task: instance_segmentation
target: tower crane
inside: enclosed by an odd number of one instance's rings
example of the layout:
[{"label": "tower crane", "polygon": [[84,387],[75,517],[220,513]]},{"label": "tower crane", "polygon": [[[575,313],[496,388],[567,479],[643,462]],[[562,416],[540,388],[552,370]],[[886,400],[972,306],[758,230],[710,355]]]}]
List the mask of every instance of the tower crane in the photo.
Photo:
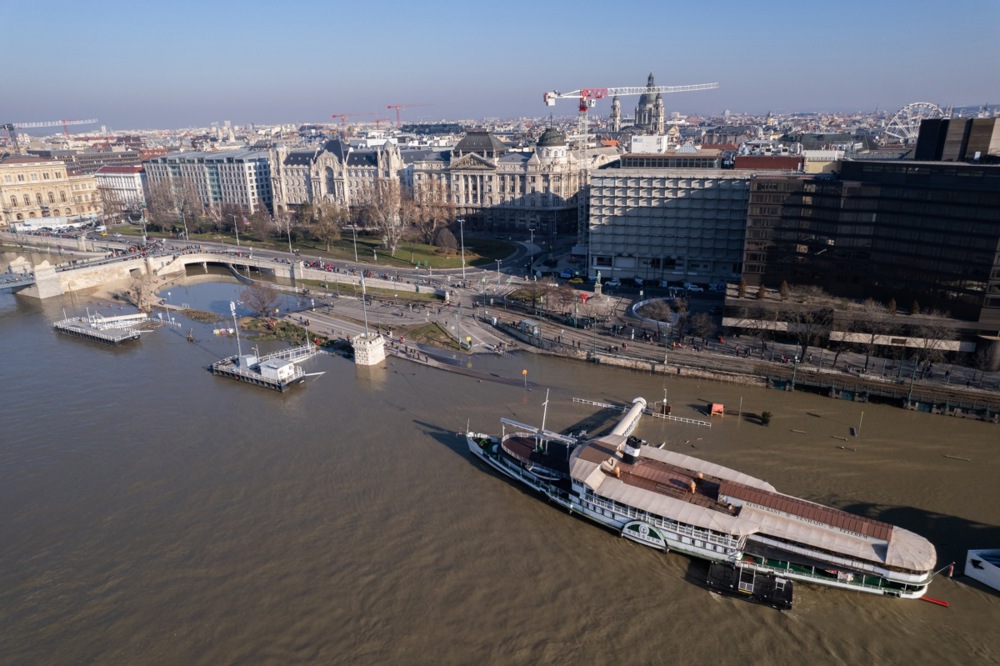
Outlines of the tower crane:
[{"label": "tower crane", "polygon": [[68,140],[68,126],[75,125],[95,124],[99,122],[97,119],[88,119],[84,120],[68,120],[14,123],[6,123],[1,126],[6,132],[11,145],[15,153],[20,153],[20,148],[17,137],[17,129],[24,129],[63,126],[65,136]]},{"label": "tower crane", "polygon": [[579,177],[578,212],[578,243],[582,245],[586,242],[588,224],[586,212],[585,189],[589,181],[589,174],[586,156],[586,148],[588,144],[588,133],[587,110],[596,106],[597,100],[612,96],[640,95],[650,93],[666,94],[715,89],[719,87],[719,83],[708,83],[676,86],[658,86],[654,85],[619,87],[584,88],[567,92],[550,91],[543,94],[544,103],[548,106],[554,106],[557,99],[578,99],[578,142],[578,158],[580,173]]},{"label": "tower crane", "polygon": [[341,123],[341,138],[346,140],[346,130],[347,128],[346,119],[352,117],[374,115],[376,114],[373,113],[364,112],[362,113],[334,114],[331,117],[335,119],[339,118]]},{"label": "tower crane", "polygon": [[397,128],[401,126],[401,120],[400,113],[401,109],[406,109],[411,108],[431,106],[431,104],[396,104],[394,105],[387,105],[386,109],[395,109],[396,113],[396,120]]}]

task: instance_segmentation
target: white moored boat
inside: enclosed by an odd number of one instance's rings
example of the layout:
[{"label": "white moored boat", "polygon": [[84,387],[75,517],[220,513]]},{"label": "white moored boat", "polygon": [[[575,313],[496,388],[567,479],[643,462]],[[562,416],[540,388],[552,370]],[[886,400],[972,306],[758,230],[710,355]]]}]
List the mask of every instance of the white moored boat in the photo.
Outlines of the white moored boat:
[{"label": "white moored boat", "polygon": [[672,550],[735,568],[734,582],[758,576],[769,577],[781,587],[787,579],[894,597],[919,598],[924,594],[933,575],[937,552],[929,541],[911,531],[777,492],[769,483],[725,467],[682,454],[653,447],[630,435],[646,407],[645,399],[637,398],[620,423],[607,435],[586,440],[549,432],[538,428],[502,418],[504,433],[499,437],[469,431],[466,436],[470,452],[497,471],[528,486],[569,511],[583,515],[636,542],[666,551]]}]

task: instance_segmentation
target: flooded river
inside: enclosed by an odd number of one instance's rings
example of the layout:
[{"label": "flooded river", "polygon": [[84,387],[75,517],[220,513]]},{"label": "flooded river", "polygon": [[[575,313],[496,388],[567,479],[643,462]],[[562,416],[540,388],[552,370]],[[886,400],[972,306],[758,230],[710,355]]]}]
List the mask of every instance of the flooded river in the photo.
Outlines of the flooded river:
[{"label": "flooded river", "polygon": [[[572,402],[573,397],[620,403],[668,398],[675,414],[701,419],[709,401],[775,415],[770,425],[728,416],[707,428],[643,419],[638,436],[767,479],[779,490],[902,526],[932,539],[942,567],[971,548],[1000,546],[1000,428],[989,424],[818,397],[634,373],[527,354],[462,359],[476,371],[519,380],[527,369],[528,387],[468,377],[390,359],[385,369],[359,373],[349,360],[325,355],[307,362],[306,371],[326,373],[284,395],[211,376],[204,368],[233,350],[233,340],[211,335],[211,325],[183,320],[181,328],[160,328],[129,347],[107,348],[56,335],[50,326],[63,312],[100,305],[83,297],[39,303],[0,293],[0,347],[4,364],[0,453],[0,655],[11,664],[379,664],[834,663],[1000,663],[1000,596],[957,579],[936,579],[928,595],[949,601],[949,608],[797,584],[794,610],[784,613],[708,593],[701,585],[707,566],[682,556],[648,550],[553,507],[472,462],[458,433],[466,428],[496,432],[501,415],[538,424],[546,389],[550,389],[549,428],[598,431],[614,423],[615,414]],[[206,302],[229,306],[225,288]]]}]

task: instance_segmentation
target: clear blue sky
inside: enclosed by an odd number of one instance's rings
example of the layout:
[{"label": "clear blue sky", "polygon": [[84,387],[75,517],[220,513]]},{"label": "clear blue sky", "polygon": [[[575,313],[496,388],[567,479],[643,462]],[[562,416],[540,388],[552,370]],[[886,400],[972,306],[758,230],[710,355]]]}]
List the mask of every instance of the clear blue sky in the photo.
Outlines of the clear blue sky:
[{"label": "clear blue sky", "polygon": [[[688,113],[895,109],[915,100],[958,105],[1000,103],[1000,56],[996,52],[1000,10],[998,0],[914,0],[764,1],[637,2],[532,0],[387,2],[379,0],[274,1],[152,0],[0,0],[3,24],[0,123],[96,117],[113,129],[200,126],[227,119],[236,123],[327,122],[333,113],[371,113],[367,118],[395,118],[387,104],[428,104],[402,112],[405,121],[546,115],[541,93],[550,89],[643,85],[650,70],[662,86],[719,81],[719,90],[668,96],[667,109]],[[558,115],[573,115],[576,107],[567,99],[552,109]],[[626,97],[622,105],[630,112],[634,102]]]}]

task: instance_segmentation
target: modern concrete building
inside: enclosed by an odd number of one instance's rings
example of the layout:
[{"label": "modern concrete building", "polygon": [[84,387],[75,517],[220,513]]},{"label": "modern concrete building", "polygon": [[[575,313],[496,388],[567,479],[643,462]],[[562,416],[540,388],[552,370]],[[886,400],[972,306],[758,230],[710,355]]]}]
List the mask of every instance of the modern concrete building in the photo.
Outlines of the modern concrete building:
[{"label": "modern concrete building", "polygon": [[188,185],[195,190],[203,206],[235,205],[250,214],[262,209],[272,210],[272,188],[268,150],[234,150],[223,152],[206,152],[194,151],[174,153],[152,158],[145,163],[148,184],[152,188],[159,184]]},{"label": "modern concrete building", "polygon": [[84,216],[98,216],[101,212],[101,203],[98,195],[96,182],[93,176],[69,176],[64,162],[31,156],[8,156],[0,157],[0,226],[8,226],[12,223],[35,218],[76,218]]},{"label": "modern concrete building", "polygon": [[739,279],[741,267],[751,172],[720,168],[721,157],[718,151],[690,152],[679,150],[671,153],[650,155],[623,155],[619,164],[592,172],[591,176],[588,273],[593,278],[599,270],[603,278],[636,278],[653,282],[668,281],[702,283]]},{"label": "modern concrete building", "polygon": [[934,309],[977,324],[983,331],[1000,331],[1000,166],[939,162],[890,161],[842,161],[839,176],[755,177],[751,184],[744,267],[747,283],[777,288],[783,280],[792,285],[817,285],[833,295],[887,302],[893,298],[901,309],[916,301],[923,311]]}]

